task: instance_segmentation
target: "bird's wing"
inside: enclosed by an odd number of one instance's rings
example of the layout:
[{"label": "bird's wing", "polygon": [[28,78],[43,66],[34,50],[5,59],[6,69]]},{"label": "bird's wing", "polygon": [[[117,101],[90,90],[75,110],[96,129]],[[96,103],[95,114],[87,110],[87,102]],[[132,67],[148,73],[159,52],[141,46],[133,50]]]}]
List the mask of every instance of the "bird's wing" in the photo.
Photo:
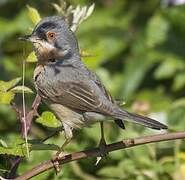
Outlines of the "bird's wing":
[{"label": "bird's wing", "polygon": [[105,87],[102,83],[101,81],[95,73],[91,71],[88,71],[88,72],[90,76],[94,81],[99,88],[100,88],[102,92],[108,100],[112,102],[113,103],[115,103],[112,97],[108,91],[107,91]]},{"label": "bird's wing", "polygon": [[[111,95],[110,94],[106,89],[105,87],[97,77],[95,81],[96,83],[101,89],[105,96],[114,104],[115,104],[115,102]],[[113,120],[115,121],[115,122],[120,128],[125,129],[125,127],[123,121],[124,120],[118,119]]]},{"label": "bird's wing", "polygon": [[[106,89],[104,85],[102,84],[100,80],[96,75],[97,74],[92,73],[94,72],[89,71],[89,72],[93,78],[95,82],[107,98],[107,99],[113,103],[113,104],[117,104],[116,103],[110,94]],[[113,120],[115,121],[115,122],[120,128],[125,129],[125,127],[123,121],[124,120],[118,119]]]},{"label": "bird's wing", "polygon": [[101,82],[101,81],[97,79],[95,82],[96,82],[96,83],[102,91],[109,101],[110,100],[113,104],[114,102],[114,101],[112,97],[108,91],[107,91],[105,87]]},{"label": "bird's wing", "polygon": [[96,112],[101,113],[107,115],[112,115],[113,111],[112,107],[112,103],[105,95],[101,88],[93,81],[90,82],[92,83],[85,83],[84,81],[80,81],[76,82],[73,81],[69,82],[64,82],[58,83],[58,88],[53,89],[53,94],[48,97],[51,101],[62,104],[68,107],[77,111],[86,112]]}]

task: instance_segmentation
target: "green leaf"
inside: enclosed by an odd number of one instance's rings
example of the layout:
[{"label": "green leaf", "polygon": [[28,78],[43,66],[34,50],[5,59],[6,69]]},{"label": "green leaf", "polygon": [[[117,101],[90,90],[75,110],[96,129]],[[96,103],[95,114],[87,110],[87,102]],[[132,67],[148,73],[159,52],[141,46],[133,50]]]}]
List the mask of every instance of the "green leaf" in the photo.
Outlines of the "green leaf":
[{"label": "green leaf", "polygon": [[8,146],[4,140],[0,139],[0,146],[4,147],[8,147]]},{"label": "green leaf", "polygon": [[9,91],[10,92],[1,92],[0,90],[0,104],[10,104],[10,103],[14,97],[15,94],[14,93]]},{"label": "green leaf", "polygon": [[0,81],[0,92],[5,92],[12,88],[16,85],[21,81],[21,77],[17,77],[19,78],[16,78],[12,80],[6,82],[4,81]]},{"label": "green leaf", "polygon": [[39,12],[34,8],[30,6],[27,6],[28,10],[28,15],[30,19],[33,23],[35,26],[41,19]]},{"label": "green leaf", "polygon": [[41,124],[47,127],[54,128],[60,127],[61,125],[60,121],[58,120],[52,112],[46,111],[45,112],[44,111],[40,117],[36,119],[36,122]]},{"label": "green leaf", "polygon": [[175,76],[172,88],[175,92],[176,91],[181,90],[185,85],[185,72],[181,73],[180,73]]},{"label": "green leaf", "polygon": [[153,47],[164,42],[166,39],[168,34],[169,26],[168,22],[163,18],[159,15],[156,15],[152,17],[149,22],[147,27],[147,31],[146,34],[147,32],[146,42],[149,47]]},{"label": "green leaf", "polygon": [[30,94],[34,93],[31,89],[25,86],[17,86],[13,88],[10,90],[10,91],[14,93],[22,93],[24,89],[25,94],[26,93],[30,93]]},{"label": "green leaf", "polygon": [[24,146],[8,147],[1,147],[0,145],[0,154],[5,154],[17,156],[22,156],[20,157],[26,156],[26,147]]},{"label": "green leaf", "polygon": [[[8,140],[6,136],[5,140],[6,138],[6,142],[3,140],[1,140],[2,147],[0,144],[0,154],[6,154],[18,156],[26,156],[27,154],[27,149],[25,141],[20,135],[11,134],[10,136],[9,134]],[[29,143],[29,149],[31,145]]]},{"label": "green leaf", "polygon": [[34,51],[30,53],[26,59],[26,62],[32,63],[37,62],[37,58]]},{"label": "green leaf", "polygon": [[31,147],[32,152],[34,149],[34,151],[43,150],[48,150],[57,151],[61,150],[60,147],[54,144],[47,144],[40,143],[36,144],[32,144]]},{"label": "green leaf", "polygon": [[172,107],[174,108],[185,107],[185,98],[181,98],[179,99],[174,102],[173,101]]},{"label": "green leaf", "polygon": [[165,61],[164,60],[156,70],[154,74],[155,76],[155,78],[159,79],[163,79],[173,77],[173,75],[177,72],[175,71],[184,69],[184,63],[183,61],[176,58],[177,57],[170,56],[172,57],[168,57]]}]

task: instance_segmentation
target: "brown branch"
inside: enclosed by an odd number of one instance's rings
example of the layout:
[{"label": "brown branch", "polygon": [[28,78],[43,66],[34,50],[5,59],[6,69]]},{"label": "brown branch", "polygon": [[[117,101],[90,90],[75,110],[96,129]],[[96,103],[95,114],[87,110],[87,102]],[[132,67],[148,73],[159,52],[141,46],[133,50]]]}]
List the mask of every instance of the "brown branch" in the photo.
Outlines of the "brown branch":
[{"label": "brown branch", "polygon": [[[59,160],[49,160],[42,163],[34,167],[34,168],[20,176],[14,179],[17,180],[25,180],[38,175],[52,168],[54,168],[54,162],[58,162],[59,164],[63,164],[68,163],[72,161],[78,160],[83,158],[92,157],[98,157],[102,154],[101,153],[99,148],[93,148],[95,149],[86,150],[66,155]],[[166,133],[160,134],[135,138],[128,139],[118,142],[110,144],[109,143],[106,147],[106,151],[108,152],[111,152],[117,150],[128,148],[140,145],[145,144],[156,142],[173,140],[185,138],[185,131],[181,132],[169,133]]]},{"label": "brown branch", "polygon": [[[37,115],[37,110],[39,105],[41,101],[41,97],[37,94],[32,105],[32,109],[26,114],[26,133],[28,133],[31,127],[31,124],[34,116]],[[25,131],[24,126],[23,115],[23,111],[17,107],[15,103],[13,102],[12,101],[11,105],[13,109],[17,114],[18,118],[20,119],[21,125],[21,135],[24,139],[25,134],[24,131]],[[22,159],[22,158],[18,156],[14,159],[13,160],[12,165],[10,171],[10,172],[7,176],[7,178],[14,178],[15,175],[18,167]]]},{"label": "brown branch", "polygon": [[12,108],[16,113],[19,120],[20,119],[21,121],[22,117],[22,111],[18,108],[14,102],[10,102],[12,103],[10,104]]},{"label": "brown branch", "polygon": [[[32,104],[32,108],[31,109],[26,115],[26,127],[27,133],[28,133],[31,127],[31,122],[32,124],[33,117],[37,115],[37,110],[39,105],[41,101],[41,97],[37,94]],[[18,108],[14,102],[11,103],[12,108],[17,114],[18,118],[20,119],[21,125],[21,134],[23,138],[24,136],[24,127],[23,114],[22,110]]]},{"label": "brown branch", "polygon": [[[26,127],[27,133],[28,133],[31,127],[31,122],[32,124],[33,117],[37,115],[37,110],[39,105],[41,101],[41,97],[37,94],[37,96],[36,96],[32,105],[32,109],[26,114]],[[23,127],[25,126],[22,126],[22,134],[24,134],[24,130]]]}]

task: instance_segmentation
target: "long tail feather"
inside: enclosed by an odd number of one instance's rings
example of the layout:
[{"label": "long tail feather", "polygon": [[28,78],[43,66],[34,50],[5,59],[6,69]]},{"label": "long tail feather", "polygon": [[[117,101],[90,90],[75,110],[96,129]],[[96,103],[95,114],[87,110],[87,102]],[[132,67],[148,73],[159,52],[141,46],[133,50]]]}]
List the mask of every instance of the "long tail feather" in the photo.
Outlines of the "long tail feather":
[{"label": "long tail feather", "polygon": [[161,129],[165,129],[169,128],[165,125],[153,119],[143,116],[137,114],[133,114],[128,112],[124,110],[118,109],[117,110],[116,108],[114,117],[120,119],[134,122],[135,123],[140,124],[146,127],[159,130]]}]

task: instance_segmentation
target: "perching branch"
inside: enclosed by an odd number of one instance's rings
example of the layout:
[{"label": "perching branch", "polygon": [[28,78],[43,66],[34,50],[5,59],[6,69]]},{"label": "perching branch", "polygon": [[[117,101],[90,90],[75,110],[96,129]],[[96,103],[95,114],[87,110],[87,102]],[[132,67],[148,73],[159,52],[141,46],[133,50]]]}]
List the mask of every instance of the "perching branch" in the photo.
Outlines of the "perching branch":
[{"label": "perching branch", "polygon": [[[34,167],[34,168],[20,176],[14,179],[17,180],[24,180],[29,179],[38,175],[39,174],[48,170],[55,167],[54,164],[56,162],[60,163],[58,164],[63,164],[68,163],[72,161],[78,160],[83,158],[92,157],[98,157],[102,154],[101,153],[99,148],[93,148],[95,149],[86,150],[66,155],[59,160],[58,158],[54,160],[49,160],[42,163]],[[145,144],[147,144],[155,142],[167,141],[172,140],[181,139],[185,138],[185,131],[181,131],[183,132],[168,133],[158,134],[156,135],[146,136],[135,138],[128,139],[118,142],[106,145],[106,152],[110,152],[122,149],[124,149],[140,145]]]}]

